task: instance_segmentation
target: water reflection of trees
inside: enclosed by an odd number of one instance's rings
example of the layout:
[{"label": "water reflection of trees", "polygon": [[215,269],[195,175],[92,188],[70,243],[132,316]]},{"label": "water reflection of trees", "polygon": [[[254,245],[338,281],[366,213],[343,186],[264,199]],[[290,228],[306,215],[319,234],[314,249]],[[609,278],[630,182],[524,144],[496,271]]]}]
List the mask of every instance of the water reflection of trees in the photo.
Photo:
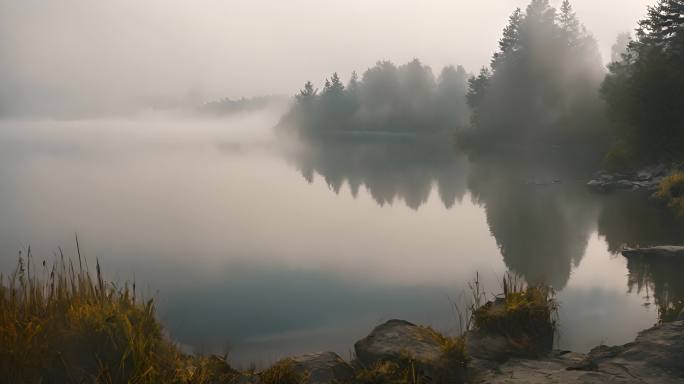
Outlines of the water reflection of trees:
[{"label": "water reflection of trees", "polygon": [[566,285],[572,268],[578,265],[585,252],[588,240],[594,228],[598,208],[593,198],[577,180],[576,170],[571,169],[562,162],[555,164],[549,161],[533,162],[508,158],[475,159],[470,174],[469,187],[474,200],[484,208],[491,233],[495,238],[508,268],[532,282],[547,282],[559,290]]},{"label": "water reflection of trees", "polygon": [[[332,136],[300,142],[287,155],[308,181],[312,182],[316,174],[321,176],[335,193],[339,193],[346,182],[354,197],[363,186],[378,204],[382,205],[401,200],[415,210],[428,201],[434,186],[445,207],[450,208],[470,191],[472,199],[484,209],[491,234],[495,238],[507,267],[530,281],[546,281],[561,290],[567,283],[572,269],[580,263],[591,235],[595,230],[605,239],[611,252],[618,253],[624,246],[678,244],[684,240],[684,222],[675,218],[659,204],[635,193],[600,195],[587,190],[584,183],[593,168],[558,156],[547,156],[542,160],[536,155],[531,159],[509,156],[465,157],[458,154],[448,136],[385,135],[358,134]],[[648,286],[659,292],[657,302],[666,307],[677,297],[682,298],[682,292],[664,288],[674,286],[660,272],[653,273],[653,267],[630,262],[630,290]]]},{"label": "water reflection of trees", "polygon": [[616,253],[626,247],[632,247],[662,245],[673,245],[680,244],[684,239],[684,220],[679,219],[666,209],[657,201],[650,199],[645,194],[626,192],[619,194],[603,195],[601,201],[602,210],[598,220],[598,231],[605,239],[611,252]]},{"label": "water reflection of trees", "polygon": [[416,209],[427,202],[434,184],[444,205],[449,208],[462,199],[467,190],[467,177],[468,165],[464,158],[456,154],[448,137],[385,136],[377,137],[367,135],[317,139],[315,143],[306,143],[289,152],[289,156],[307,181],[312,182],[316,173],[322,176],[328,185],[335,193],[339,193],[344,183],[348,184],[352,194],[356,197],[361,186],[365,187],[379,205],[390,204],[397,200],[402,200],[411,208]]},{"label": "water reflection of trees", "polygon": [[684,260],[680,259],[650,258],[630,257],[628,261],[628,287],[630,292],[635,291],[643,295],[647,304],[654,303],[657,307],[660,321],[673,321],[684,308],[684,273]]},{"label": "water reflection of trees", "polygon": [[[598,231],[605,239],[611,252],[617,253],[625,247],[632,247],[662,245],[675,245],[682,244],[684,240],[684,221],[675,217],[670,211],[663,209],[662,205],[639,194],[626,193],[606,196],[602,199],[602,211],[598,221]],[[630,292],[636,292],[643,295],[646,303],[657,305],[660,321],[673,320],[684,307],[684,260],[640,257],[630,257],[627,262],[628,274],[628,288]]]}]

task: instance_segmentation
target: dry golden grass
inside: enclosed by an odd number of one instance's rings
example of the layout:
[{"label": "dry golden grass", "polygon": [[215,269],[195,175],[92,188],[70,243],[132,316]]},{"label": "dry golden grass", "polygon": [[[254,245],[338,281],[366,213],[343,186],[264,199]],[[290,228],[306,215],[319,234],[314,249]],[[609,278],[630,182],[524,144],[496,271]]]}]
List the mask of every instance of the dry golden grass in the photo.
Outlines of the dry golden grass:
[{"label": "dry golden grass", "polygon": [[472,314],[474,327],[479,330],[505,336],[522,350],[531,354],[549,347],[556,329],[558,305],[555,299],[555,294],[552,288],[543,284],[528,285],[515,276],[507,275],[503,278],[503,295],[496,300],[488,302],[474,310]]},{"label": "dry golden grass", "polygon": [[32,266],[30,248],[25,258],[20,255],[18,265],[14,273],[7,277],[0,276],[0,377],[11,383],[147,383],[176,382],[177,371],[186,359],[163,337],[162,330],[156,318],[153,300],[141,301],[136,299],[135,285],[119,288],[105,281],[97,263],[95,279],[91,276],[79,255],[78,266],[62,256],[49,269],[44,261],[37,273]]},{"label": "dry golden grass", "polygon": [[307,381],[307,376],[300,373],[296,370],[294,361],[290,359],[284,359],[279,361],[269,368],[260,373],[259,375],[263,384],[301,384]]}]

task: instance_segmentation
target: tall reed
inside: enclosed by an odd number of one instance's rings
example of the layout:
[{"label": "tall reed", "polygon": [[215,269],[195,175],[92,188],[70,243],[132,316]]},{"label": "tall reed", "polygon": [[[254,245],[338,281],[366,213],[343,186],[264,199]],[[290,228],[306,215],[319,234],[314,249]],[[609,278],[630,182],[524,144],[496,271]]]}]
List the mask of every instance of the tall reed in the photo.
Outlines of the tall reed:
[{"label": "tall reed", "polygon": [[20,253],[16,270],[8,276],[0,276],[0,377],[10,383],[147,383],[172,382],[183,358],[173,345],[165,339],[155,315],[154,300],[142,301],[136,298],[135,284],[119,287],[104,280],[98,260],[95,266],[95,277],[92,276],[78,246],[78,266],[60,250],[51,267],[44,260],[36,272],[30,246],[24,256]]}]

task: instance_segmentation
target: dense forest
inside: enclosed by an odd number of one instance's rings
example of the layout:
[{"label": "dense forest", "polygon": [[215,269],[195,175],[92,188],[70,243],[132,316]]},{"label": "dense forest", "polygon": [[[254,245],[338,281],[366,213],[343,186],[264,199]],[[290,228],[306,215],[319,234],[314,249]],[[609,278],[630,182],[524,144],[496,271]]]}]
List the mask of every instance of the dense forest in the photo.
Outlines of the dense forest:
[{"label": "dense forest", "polygon": [[466,125],[469,118],[468,108],[466,104],[467,74],[463,67],[446,66],[436,80],[430,67],[424,65],[417,59],[399,67],[388,61],[382,61],[366,71],[360,79],[356,73],[352,73],[348,85],[344,85],[336,72],[326,81],[321,93],[308,81],[296,97],[296,103],[282,121],[280,125],[287,128],[298,130],[305,134],[358,131],[367,132],[419,133],[443,131]]},{"label": "dense forest", "polygon": [[460,67],[445,67],[436,79],[430,68],[417,60],[398,67],[388,61],[379,62],[359,77],[353,72],[346,86],[335,72],[320,91],[308,81],[279,125],[282,130],[296,132],[305,137],[327,134],[370,132],[424,134],[452,132],[458,141],[477,150],[489,150],[502,147],[520,148],[562,146],[570,150],[590,147],[605,155],[605,165],[611,168],[633,167],[646,162],[679,160],[684,146],[684,34],[684,0],[662,0],[648,10],[646,17],[639,24],[633,40],[627,32],[617,36],[608,67],[604,65],[595,40],[581,23],[568,0],[563,1],[557,10],[547,0],[534,0],[524,9],[516,9],[511,15],[489,64],[473,76]]},{"label": "dense forest", "polygon": [[607,158],[610,163],[618,165],[628,165],[644,161],[664,161],[681,160],[684,144],[684,0],[660,0],[656,6],[649,7],[647,17],[638,23],[635,39],[626,43],[626,48],[614,62],[609,65],[610,72],[603,83],[601,93],[608,105],[608,110],[614,125],[615,142]]},{"label": "dense forest", "polygon": [[478,75],[469,80],[468,102],[473,111],[472,123],[476,137],[487,142],[526,144],[546,140],[554,141],[600,135],[605,127],[598,91],[605,72],[596,42],[589,32],[581,25],[568,0],[563,2],[559,11],[552,7],[547,0],[533,0],[524,12],[517,8],[511,16],[500,40],[498,49],[493,55],[489,68],[483,68]]}]

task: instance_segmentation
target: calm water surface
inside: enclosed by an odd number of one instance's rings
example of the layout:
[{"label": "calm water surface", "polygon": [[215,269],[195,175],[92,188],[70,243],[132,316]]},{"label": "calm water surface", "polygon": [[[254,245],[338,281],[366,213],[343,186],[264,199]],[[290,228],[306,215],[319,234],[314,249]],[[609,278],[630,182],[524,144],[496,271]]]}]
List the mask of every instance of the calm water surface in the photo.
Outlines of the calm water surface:
[{"label": "calm water surface", "polygon": [[283,147],[270,131],[278,115],[265,113],[222,120],[164,119],[0,122],[0,272],[12,272],[19,252],[30,244],[36,259],[51,259],[58,246],[74,254],[74,232],[78,232],[84,253],[92,260],[97,257],[110,280],[135,280],[148,296],[157,297],[160,316],[171,336],[186,349],[201,352],[230,352],[231,360],[239,365],[268,363],[286,354],[332,349],[347,357],[355,341],[384,319],[401,318],[453,332],[458,326],[451,306],[477,272],[491,293],[499,290],[499,279],[508,269],[530,280],[543,280],[555,286],[561,306],[559,347],[582,351],[601,343],[623,343],[657,321],[658,306],[682,297],[682,265],[654,266],[629,263],[616,252],[624,245],[684,243],[684,227],[656,204],[636,194],[596,195],[583,188],[585,173],[551,161],[471,159],[458,155],[447,140],[430,143],[409,138],[352,137]]}]

